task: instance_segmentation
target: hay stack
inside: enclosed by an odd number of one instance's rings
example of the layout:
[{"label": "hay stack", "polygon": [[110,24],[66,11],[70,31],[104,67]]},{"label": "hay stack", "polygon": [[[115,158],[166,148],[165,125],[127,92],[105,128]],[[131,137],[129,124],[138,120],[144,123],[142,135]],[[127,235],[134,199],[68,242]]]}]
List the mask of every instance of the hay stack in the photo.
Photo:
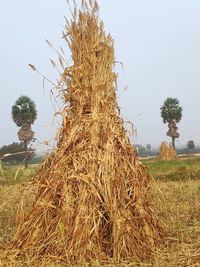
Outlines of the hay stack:
[{"label": "hay stack", "polygon": [[39,173],[33,181],[37,184],[38,190],[33,208],[20,226],[12,244],[12,248],[17,248],[21,253],[25,253],[31,256],[48,256],[61,259],[70,266],[82,259],[89,261],[94,259],[103,260],[113,259],[117,262],[129,259],[143,260],[152,258],[155,244],[160,237],[162,231],[155,216],[149,191],[150,187],[151,177],[145,167],[140,164],[133,148],[124,130],[123,121],[119,116],[119,109],[117,104],[115,87],[116,75],[113,71],[114,57],[113,41],[110,35],[106,36],[104,32],[103,23],[98,22],[98,7],[96,2],[87,7],[87,3],[83,1],[82,8],[78,15],[75,9],[72,21],[67,23],[65,37],[71,50],[73,62],[72,66],[65,69],[61,77],[60,84],[62,96],[66,104],[62,113],[63,117],[62,126],[59,132],[57,149],[42,165]]},{"label": "hay stack", "polygon": [[158,159],[161,160],[174,160],[178,159],[176,152],[176,151],[172,145],[170,144],[169,146],[167,143],[163,142],[162,143],[160,147],[160,151]]},{"label": "hay stack", "polygon": [[176,151],[171,143],[169,146],[169,156],[170,160],[174,160],[178,159],[178,157]]},{"label": "hay stack", "polygon": [[161,160],[168,160],[169,157],[168,152],[169,154],[168,144],[164,142],[162,142],[160,148],[159,156],[158,159]]}]

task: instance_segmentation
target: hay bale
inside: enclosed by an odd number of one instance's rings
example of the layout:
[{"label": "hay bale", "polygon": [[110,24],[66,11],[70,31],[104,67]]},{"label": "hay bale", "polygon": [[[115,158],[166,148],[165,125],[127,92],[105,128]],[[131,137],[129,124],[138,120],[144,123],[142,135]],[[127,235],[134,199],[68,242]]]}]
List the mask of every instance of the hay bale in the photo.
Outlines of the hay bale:
[{"label": "hay bale", "polygon": [[162,230],[155,215],[150,194],[150,185],[152,178],[146,168],[140,164],[135,151],[126,134],[122,120],[119,115],[119,108],[117,102],[115,85],[117,75],[113,72],[114,56],[113,39],[104,32],[103,23],[98,21],[98,7],[96,2],[88,4],[83,0],[82,8],[79,12],[75,9],[72,21],[67,23],[66,32],[64,36],[71,50],[73,63],[71,67],[65,68],[60,80],[61,94],[66,104],[62,112],[63,118],[62,126],[58,134],[58,143],[56,151],[50,155],[42,165],[39,174],[35,177],[34,182],[38,187],[35,203],[25,221],[19,227],[12,244],[12,248],[30,256],[49,256],[55,259],[60,259],[70,266],[83,259],[89,262],[93,260],[106,261],[110,259],[119,262],[126,260],[139,260],[152,259],[156,243],[162,234]]}]

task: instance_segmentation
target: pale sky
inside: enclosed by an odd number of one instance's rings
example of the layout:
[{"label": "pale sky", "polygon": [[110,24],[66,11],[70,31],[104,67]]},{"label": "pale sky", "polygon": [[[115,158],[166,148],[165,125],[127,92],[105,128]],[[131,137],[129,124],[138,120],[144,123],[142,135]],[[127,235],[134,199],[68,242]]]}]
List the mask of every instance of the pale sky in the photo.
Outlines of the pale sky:
[{"label": "pale sky", "polygon": [[[180,136],[178,144],[183,146],[192,138],[196,144],[200,144],[200,19],[200,0],[194,0],[108,0],[99,0],[101,18],[104,20],[106,32],[110,32],[115,41],[116,61],[123,62],[124,70],[119,65],[116,69],[119,74],[118,93],[120,110],[126,119],[132,121],[137,130],[137,137],[134,142],[145,145],[149,143],[156,147],[163,141],[171,141],[166,135],[167,125],[164,125],[160,116],[160,108],[167,97],[177,97],[183,109],[183,117],[179,127]],[[0,0],[0,99],[0,146],[17,141],[17,128],[11,118],[11,107],[19,96],[28,95],[36,104],[38,112],[38,118],[33,127],[37,139],[41,142],[45,140],[53,140],[55,135],[55,127],[52,123],[54,111],[54,101],[50,99],[50,91],[51,87],[47,82],[45,91],[43,90],[42,79],[37,73],[31,71],[27,64],[32,63],[46,76],[54,82],[59,76],[50,63],[50,58],[57,60],[55,52],[49,48],[45,42],[47,38],[57,49],[61,46],[66,50],[66,46],[61,39],[65,23],[64,16],[69,17],[69,12],[65,0],[36,0],[32,1],[22,0],[17,1],[11,0]]]}]

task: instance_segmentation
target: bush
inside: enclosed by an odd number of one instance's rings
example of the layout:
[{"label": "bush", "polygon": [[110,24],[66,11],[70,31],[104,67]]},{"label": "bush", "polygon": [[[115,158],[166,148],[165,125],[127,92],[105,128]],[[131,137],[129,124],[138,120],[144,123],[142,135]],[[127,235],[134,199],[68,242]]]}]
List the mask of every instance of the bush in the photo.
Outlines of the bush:
[{"label": "bush", "polygon": [[[20,152],[24,152],[24,144],[22,143],[13,143],[9,145],[6,145],[0,148],[0,158],[4,156],[6,154],[11,154],[11,155],[2,159],[3,163],[6,165],[13,165],[18,164],[23,162],[27,156],[28,155],[24,153],[20,153]],[[29,161],[34,155],[34,153],[31,153],[28,157]],[[30,149],[30,152],[32,152],[34,151]],[[20,154],[17,154],[18,153]]]}]

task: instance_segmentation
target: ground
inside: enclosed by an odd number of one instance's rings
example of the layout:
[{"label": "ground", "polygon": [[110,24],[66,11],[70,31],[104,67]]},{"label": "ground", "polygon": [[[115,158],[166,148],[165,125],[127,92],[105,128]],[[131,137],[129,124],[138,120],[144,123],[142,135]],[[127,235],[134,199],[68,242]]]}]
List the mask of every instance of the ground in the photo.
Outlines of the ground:
[{"label": "ground", "polygon": [[[155,176],[155,181],[152,185],[152,193],[156,211],[160,219],[166,230],[166,237],[155,255],[156,260],[153,265],[146,264],[126,263],[119,265],[121,267],[147,266],[168,267],[196,267],[200,266],[200,158],[189,158],[171,162],[162,162],[147,160],[142,162],[149,167],[151,172]],[[20,214],[17,212],[24,187],[26,186],[30,176],[37,170],[35,169],[30,169],[25,172],[21,169],[6,166],[0,174],[0,247],[4,247],[12,238],[16,230],[17,223],[20,219]],[[26,262],[17,262],[12,258],[5,260],[4,255],[4,251],[2,248],[0,258],[0,266],[11,267],[34,266],[62,267],[60,263],[53,263],[45,261],[42,263],[33,264],[33,259],[26,259]],[[33,196],[25,193],[25,200],[23,204],[26,210],[30,209],[33,198]],[[109,266],[108,264],[104,265],[96,262],[92,265],[88,265],[80,262],[79,266],[97,267],[104,266]]]}]

